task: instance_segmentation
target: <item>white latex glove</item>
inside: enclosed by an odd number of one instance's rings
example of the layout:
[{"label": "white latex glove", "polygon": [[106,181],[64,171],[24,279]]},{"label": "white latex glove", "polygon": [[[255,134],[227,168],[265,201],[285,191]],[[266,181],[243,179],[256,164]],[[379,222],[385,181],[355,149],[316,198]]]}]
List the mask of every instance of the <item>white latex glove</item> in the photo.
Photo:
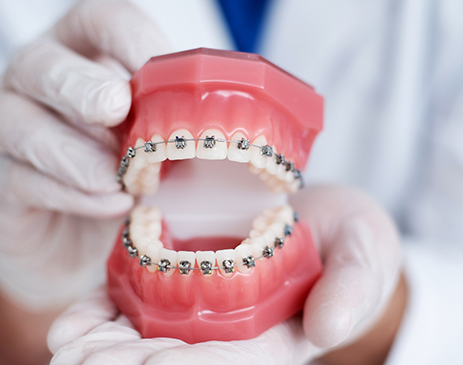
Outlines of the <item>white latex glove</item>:
[{"label": "white latex glove", "polygon": [[307,299],[302,317],[296,316],[274,327],[255,339],[246,341],[212,342],[189,345],[179,340],[162,338],[143,340],[124,315],[120,314],[106,294],[105,288],[100,289],[91,296],[72,307],[56,320],[51,329],[48,338],[49,347],[55,354],[51,365],[97,364],[102,365],[117,363],[131,365],[170,364],[263,364],[302,364],[326,351],[328,347],[347,344],[355,340],[373,326],[386,307],[396,286],[400,266],[398,237],[394,225],[382,209],[369,198],[355,190],[336,187],[311,187],[304,190],[293,199],[292,206],[309,222],[324,263],[324,272]]},{"label": "white latex glove", "polygon": [[129,210],[134,202],[131,196],[121,192],[115,179],[118,160],[115,149],[115,137],[106,127],[117,125],[125,119],[131,105],[131,92],[127,78],[153,56],[167,52],[169,48],[152,22],[128,1],[118,0],[99,0],[80,2],[46,34],[17,52],[13,57],[1,82],[0,97],[0,286],[12,299],[34,310],[61,306],[103,280],[105,259],[117,232],[119,217]]}]

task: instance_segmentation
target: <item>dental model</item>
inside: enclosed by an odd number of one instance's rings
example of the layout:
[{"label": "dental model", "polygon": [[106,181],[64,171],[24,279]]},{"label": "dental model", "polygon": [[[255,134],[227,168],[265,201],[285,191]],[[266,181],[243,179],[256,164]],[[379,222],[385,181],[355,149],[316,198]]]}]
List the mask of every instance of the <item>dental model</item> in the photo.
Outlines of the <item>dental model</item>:
[{"label": "dental model", "polygon": [[[250,172],[257,175],[273,192],[296,192],[303,186],[302,173],[314,139],[322,127],[323,100],[311,87],[256,55],[206,49],[199,49],[152,58],[132,79],[133,103],[127,121],[116,130],[119,134],[123,151],[117,179],[122,188],[136,196],[153,194],[157,191],[168,161],[193,159],[226,160],[248,164]],[[300,311],[311,288],[322,272],[321,262],[313,244],[309,227],[289,205],[267,208],[253,220],[251,233],[237,245],[236,240],[225,237],[197,237],[189,240],[192,250],[185,250],[185,245],[177,246],[177,240],[171,235],[159,209],[153,206],[137,205],[121,230],[108,263],[108,284],[110,297],[144,337],[173,337],[192,343],[213,340],[242,340],[252,338]],[[206,241],[211,243],[206,250],[202,250]]]}]

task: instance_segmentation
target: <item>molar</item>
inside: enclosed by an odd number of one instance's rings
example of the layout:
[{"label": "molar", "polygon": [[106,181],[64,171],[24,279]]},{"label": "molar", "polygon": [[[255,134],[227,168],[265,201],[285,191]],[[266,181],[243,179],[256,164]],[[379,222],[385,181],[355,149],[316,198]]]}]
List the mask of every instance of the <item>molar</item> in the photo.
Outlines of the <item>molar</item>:
[{"label": "molar", "polygon": [[[225,138],[222,132],[216,129],[209,129],[201,134],[200,139],[205,139],[205,141],[198,141],[197,146],[196,153],[196,157],[200,159],[219,160],[224,160],[227,156],[227,142],[224,142]],[[221,142],[216,140],[218,139],[222,140]],[[208,141],[207,138],[211,138]]]},{"label": "molar", "polygon": [[151,241],[149,238],[145,237],[140,237],[142,238],[138,239],[135,245],[138,251],[139,256],[146,255],[146,251],[148,246],[151,242]]},{"label": "molar", "polygon": [[225,261],[231,262],[233,266],[235,262],[236,252],[234,249],[227,249],[225,250],[219,250],[216,252],[217,266],[221,269],[219,269],[222,274],[223,275],[227,277],[232,275],[234,271],[234,267],[230,267],[229,269],[224,268],[225,264],[226,265]]},{"label": "molar", "polygon": [[241,264],[246,261],[244,260],[247,258],[251,256],[252,256],[252,250],[249,239],[245,239],[240,245],[235,248],[236,256],[236,263],[238,264],[237,269],[242,273],[249,273],[252,269],[252,265],[248,268],[245,264]]},{"label": "molar", "polygon": [[[246,149],[241,149],[239,148],[239,144],[234,142],[229,144],[228,151],[228,160],[243,163],[247,163],[250,161],[251,155],[250,148],[254,147],[250,147]],[[241,132],[237,132],[232,136],[231,140],[234,141],[240,141],[244,138],[246,140],[247,140],[247,136],[246,136]]]},{"label": "molar", "polygon": [[[270,157],[263,156],[261,148],[252,146],[250,148],[250,163],[255,167],[262,169],[266,167],[268,158]],[[267,140],[265,136],[261,135],[256,138],[252,143],[254,145],[259,146],[263,146],[267,145]]]},{"label": "molar", "polygon": [[192,271],[186,269],[190,268],[194,268],[195,266],[195,258],[196,256],[194,252],[188,251],[179,251],[177,255],[178,262],[178,266],[185,268],[182,270],[181,268],[179,271],[181,275],[182,276],[186,276],[190,275]]},{"label": "molar", "polygon": [[169,141],[174,141],[167,143],[166,149],[166,155],[169,160],[174,160],[191,159],[195,157],[195,141],[184,141],[189,139],[193,139],[192,134],[188,130],[184,129],[180,129],[174,132],[169,136]]},{"label": "molar", "polygon": [[[170,262],[169,266],[177,266],[177,252],[169,249],[162,248],[160,251],[160,262],[164,259],[169,261]],[[164,276],[170,277],[175,271],[176,270],[171,268],[164,272]],[[162,266],[159,266],[157,270],[162,271],[158,269],[162,269]]]},{"label": "molar", "polygon": [[199,268],[200,268],[203,275],[212,275],[214,271],[210,269],[215,266],[216,260],[215,252],[213,251],[197,251],[196,254],[196,260]]},{"label": "molar", "polygon": [[[166,150],[166,144],[164,143],[160,143],[155,145],[155,147],[156,151],[152,152],[147,152],[145,153],[147,162],[149,163],[155,163],[164,161],[167,157]],[[155,143],[164,141],[164,138],[158,134],[156,134],[151,138],[151,142]]]}]

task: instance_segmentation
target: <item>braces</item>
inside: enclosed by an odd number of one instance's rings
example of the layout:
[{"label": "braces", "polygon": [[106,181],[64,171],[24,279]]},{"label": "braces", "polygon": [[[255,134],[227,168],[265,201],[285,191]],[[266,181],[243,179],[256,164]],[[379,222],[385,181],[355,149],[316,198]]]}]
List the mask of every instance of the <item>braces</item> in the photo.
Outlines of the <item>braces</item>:
[{"label": "braces", "polygon": [[261,146],[249,143],[251,142],[244,138],[237,141],[206,136],[206,138],[187,138],[176,136],[176,138],[169,140],[156,142],[148,141],[141,146],[128,148],[124,157],[122,158],[118,172],[117,179],[118,183],[121,184],[122,190],[125,190],[125,185],[123,181],[123,177],[126,173],[131,159],[136,156],[136,150],[143,149],[145,153],[152,153],[156,152],[158,143],[159,144],[175,143],[176,149],[183,149],[187,146],[187,142],[193,142],[202,141],[204,148],[213,148],[217,142],[228,143],[236,143],[238,149],[247,150],[251,147],[254,147],[260,149],[262,155],[270,158],[275,156],[275,163],[278,165],[284,165],[286,171],[292,171],[294,174],[294,178],[300,180],[301,189],[304,185],[303,177],[300,169],[296,169],[293,163],[286,160],[284,156],[281,154],[274,153],[272,147],[268,145]]},{"label": "braces", "polygon": [[[269,259],[273,257],[277,248],[282,249],[287,236],[291,236],[293,231],[294,227],[286,224],[284,228],[284,237],[275,237],[274,243],[273,247],[266,245],[262,250],[262,255],[256,258],[251,255],[242,258],[242,263],[235,263],[229,259],[223,261],[222,266],[212,266],[211,261],[203,261],[199,263],[199,267],[191,267],[192,263],[188,261],[183,261],[179,262],[178,266],[173,266],[168,259],[163,258],[162,257],[158,263],[152,262],[150,257],[146,255],[139,255],[137,248],[133,246],[133,243],[130,237],[130,220],[129,217],[126,221],[126,227],[122,233],[122,242],[129,254],[130,258],[135,258],[139,260],[139,264],[143,267],[151,265],[157,266],[159,271],[164,273],[172,269],[177,269],[183,275],[188,275],[190,271],[200,271],[204,276],[211,275],[213,270],[223,269],[227,273],[233,273],[235,267],[244,265],[248,268],[253,268],[256,264],[256,260],[263,258]],[[295,212],[294,215],[294,222],[299,223],[299,214]]]}]

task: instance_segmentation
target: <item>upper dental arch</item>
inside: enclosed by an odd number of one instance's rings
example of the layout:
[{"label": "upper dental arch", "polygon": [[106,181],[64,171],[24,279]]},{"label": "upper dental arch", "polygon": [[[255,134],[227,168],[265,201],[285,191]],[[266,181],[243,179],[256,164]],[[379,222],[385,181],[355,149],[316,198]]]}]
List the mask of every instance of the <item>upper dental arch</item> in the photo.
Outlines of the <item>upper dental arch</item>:
[{"label": "upper dental arch", "polygon": [[126,173],[131,159],[136,156],[136,151],[142,149],[146,153],[153,153],[157,151],[156,146],[159,144],[175,143],[176,149],[184,149],[188,142],[195,142],[202,141],[204,148],[213,148],[217,142],[222,143],[233,143],[237,144],[237,148],[243,150],[247,150],[251,147],[257,148],[261,150],[261,154],[269,158],[275,156],[275,163],[278,165],[284,164],[286,171],[292,171],[294,174],[294,178],[300,180],[300,188],[304,185],[302,174],[299,169],[296,170],[293,163],[285,159],[284,155],[274,153],[272,147],[268,145],[261,146],[255,144],[251,144],[249,140],[242,138],[239,140],[229,140],[212,136],[206,136],[206,138],[188,138],[176,136],[176,138],[157,142],[147,141],[143,145],[136,147],[128,147],[125,156],[122,158],[118,172],[117,179],[123,190],[125,190],[125,185],[123,181],[123,177]]}]

